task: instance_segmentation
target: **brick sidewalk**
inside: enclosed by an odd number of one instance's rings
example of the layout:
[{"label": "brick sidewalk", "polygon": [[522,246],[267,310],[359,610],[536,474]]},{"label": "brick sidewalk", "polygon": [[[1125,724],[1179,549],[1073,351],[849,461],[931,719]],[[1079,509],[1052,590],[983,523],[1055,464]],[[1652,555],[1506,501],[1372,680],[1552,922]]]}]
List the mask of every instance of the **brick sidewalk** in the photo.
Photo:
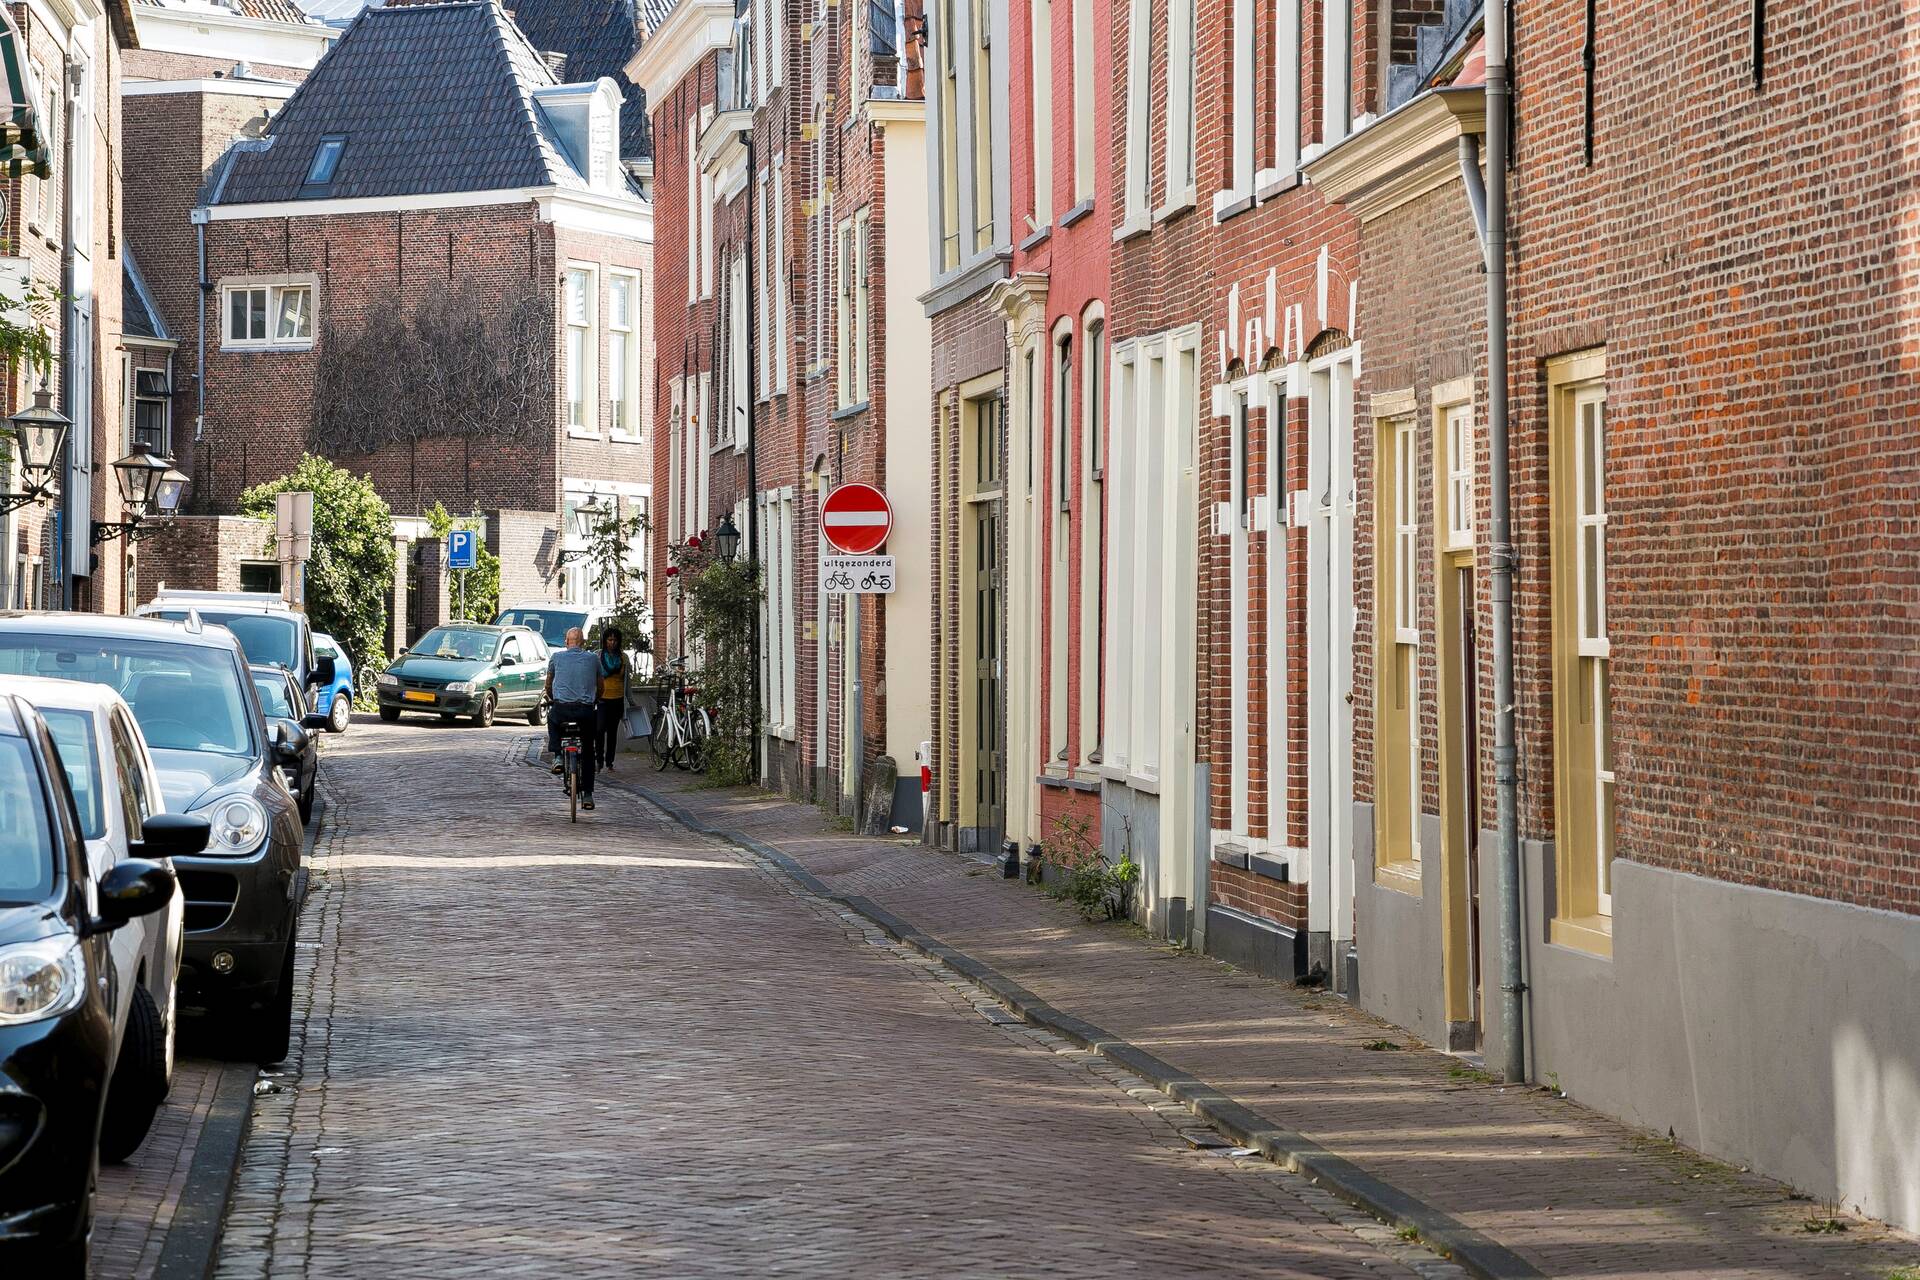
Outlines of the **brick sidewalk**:
[{"label": "brick sidewalk", "polygon": [[[680,771],[659,772],[632,756],[610,783],[657,790],[709,827],[757,840],[786,854],[838,894],[861,896],[1027,988],[1062,1012],[1091,1022],[1218,1088],[1276,1126],[1301,1132],[1371,1175],[1476,1230],[1553,1276],[1886,1279],[1896,1268],[1920,1266],[1920,1243],[1874,1222],[1840,1214],[1837,1229],[1817,1230],[1834,1212],[1779,1185],[1621,1125],[1542,1089],[1506,1089],[1335,997],[1256,977],[1148,939],[1134,927],[1084,923],[1072,910],[982,864],[905,841],[846,835],[815,809],[752,790],[710,790]],[[1368,1051],[1384,1039],[1404,1048]]]},{"label": "brick sidewalk", "polygon": [[223,1069],[220,1063],[183,1057],[177,1061],[172,1091],[157,1115],[145,1141],[125,1165],[102,1165],[96,1202],[96,1221],[91,1253],[95,1280],[135,1280],[152,1274],[164,1248]]}]

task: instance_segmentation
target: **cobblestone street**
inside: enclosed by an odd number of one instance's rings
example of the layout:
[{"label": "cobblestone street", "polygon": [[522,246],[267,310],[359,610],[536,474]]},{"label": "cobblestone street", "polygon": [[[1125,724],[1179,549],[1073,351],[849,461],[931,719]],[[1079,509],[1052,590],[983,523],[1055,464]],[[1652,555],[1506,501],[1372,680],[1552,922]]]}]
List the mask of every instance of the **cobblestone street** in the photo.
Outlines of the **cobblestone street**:
[{"label": "cobblestone street", "polygon": [[1235,1155],[1143,1080],[1013,1019],[973,986],[740,850],[693,834],[638,798],[604,785],[598,812],[570,827],[559,788],[525,763],[528,729],[358,724],[328,752],[326,821],[301,938],[297,1049],[260,1098],[226,1224],[219,1276],[1050,1275],[1215,1273],[1315,1277],[1461,1275],[1456,1268],[1266,1161]]}]

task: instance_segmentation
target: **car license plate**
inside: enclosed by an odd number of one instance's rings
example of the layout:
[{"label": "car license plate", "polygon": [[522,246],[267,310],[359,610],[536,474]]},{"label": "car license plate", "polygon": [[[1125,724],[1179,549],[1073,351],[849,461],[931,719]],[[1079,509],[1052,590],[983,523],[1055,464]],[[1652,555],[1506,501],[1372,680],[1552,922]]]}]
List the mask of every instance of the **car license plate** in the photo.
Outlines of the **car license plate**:
[{"label": "car license plate", "polygon": [[403,700],[430,703],[436,700],[433,692],[408,690],[403,692]]}]

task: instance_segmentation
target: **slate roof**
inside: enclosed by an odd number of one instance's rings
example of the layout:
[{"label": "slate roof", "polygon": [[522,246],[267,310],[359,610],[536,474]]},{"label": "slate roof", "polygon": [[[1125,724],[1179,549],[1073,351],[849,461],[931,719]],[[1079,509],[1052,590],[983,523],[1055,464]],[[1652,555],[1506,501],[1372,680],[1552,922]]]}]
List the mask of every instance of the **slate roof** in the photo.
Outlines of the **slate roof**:
[{"label": "slate roof", "polygon": [[133,255],[128,250],[122,257],[123,279],[123,295],[122,334],[126,337],[162,339],[171,339]]},{"label": "slate roof", "polygon": [[605,76],[613,79],[622,93],[621,156],[627,160],[643,159],[652,153],[644,92],[628,79],[623,69],[639,46],[640,5],[670,9],[672,0],[503,0],[517,25],[536,49],[564,54],[562,82],[583,83]]},{"label": "slate roof", "polygon": [[[541,57],[493,0],[452,0],[447,3],[365,8],[266,128],[266,148],[230,150],[220,179],[210,190],[207,202],[228,205],[320,198],[359,198],[480,191],[552,185],[584,190],[589,185],[568,163],[532,92],[556,82]],[[346,140],[331,182],[316,187],[305,182],[321,140],[338,136]]]}]

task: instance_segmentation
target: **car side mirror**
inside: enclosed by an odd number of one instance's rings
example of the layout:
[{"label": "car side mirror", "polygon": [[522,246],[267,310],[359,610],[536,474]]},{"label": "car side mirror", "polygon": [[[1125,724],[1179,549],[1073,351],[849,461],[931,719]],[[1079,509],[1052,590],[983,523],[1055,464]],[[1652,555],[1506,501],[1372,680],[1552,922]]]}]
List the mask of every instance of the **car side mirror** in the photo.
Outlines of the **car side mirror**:
[{"label": "car side mirror", "polygon": [[302,728],[306,730],[322,730],[330,727],[331,719],[329,713],[317,711],[311,711],[304,715],[300,723]]},{"label": "car side mirror", "polygon": [[113,931],[134,919],[158,912],[167,906],[176,890],[176,879],[173,871],[163,864],[143,859],[130,859],[118,862],[97,883],[98,916],[89,921],[86,931],[89,935]]},{"label": "car side mirror", "polygon": [[332,656],[319,656],[307,682],[311,685],[330,686],[336,679],[337,668],[335,660]]},{"label": "car side mirror", "polygon": [[274,722],[273,735],[274,754],[276,763],[285,766],[293,766],[298,764],[307,742],[306,731],[298,724],[288,719],[279,719]]},{"label": "car side mirror", "polygon": [[146,817],[142,822],[142,838],[130,845],[130,853],[134,858],[155,860],[169,857],[194,855],[203,852],[209,839],[210,825],[207,819],[184,814],[158,813]]}]

